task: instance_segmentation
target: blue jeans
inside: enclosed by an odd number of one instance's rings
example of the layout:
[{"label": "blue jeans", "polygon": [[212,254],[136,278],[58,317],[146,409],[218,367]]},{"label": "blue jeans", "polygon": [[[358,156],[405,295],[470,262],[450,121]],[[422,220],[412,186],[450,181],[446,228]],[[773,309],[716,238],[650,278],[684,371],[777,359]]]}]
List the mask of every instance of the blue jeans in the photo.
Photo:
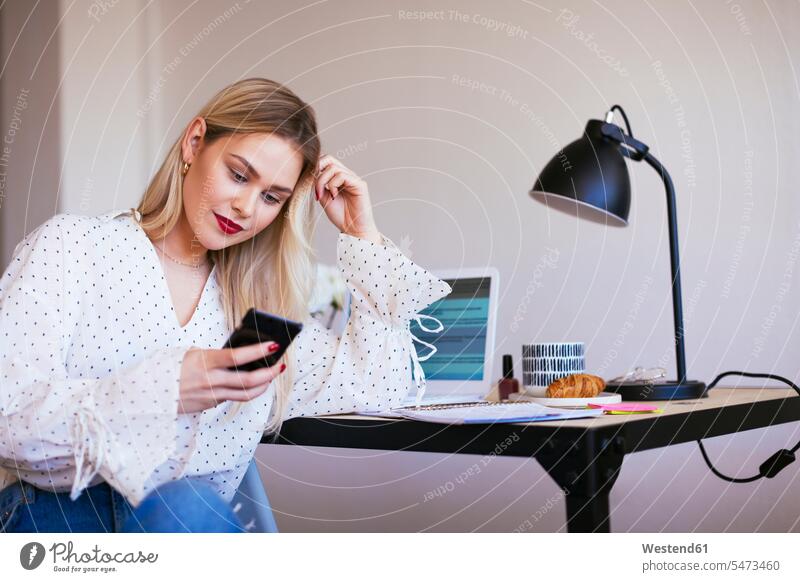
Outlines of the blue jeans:
[{"label": "blue jeans", "polygon": [[12,484],[0,491],[0,532],[21,533],[61,532],[65,533],[94,532],[152,533],[159,532],[245,532],[233,509],[208,483],[187,477],[161,485],[144,498],[137,508],[133,508],[124,497],[105,482],[84,489],[75,501],[70,500],[68,492],[58,493],[42,489],[21,481]]}]

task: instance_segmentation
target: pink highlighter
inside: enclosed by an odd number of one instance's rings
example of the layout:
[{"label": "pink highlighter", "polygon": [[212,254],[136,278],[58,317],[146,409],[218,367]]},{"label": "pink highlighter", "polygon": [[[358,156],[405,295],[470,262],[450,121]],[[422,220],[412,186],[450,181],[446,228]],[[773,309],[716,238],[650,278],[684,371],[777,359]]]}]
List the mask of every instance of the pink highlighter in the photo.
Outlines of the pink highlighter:
[{"label": "pink highlighter", "polygon": [[609,404],[588,404],[588,408],[600,409],[609,414],[631,414],[648,413],[652,412],[657,413],[663,412],[658,406],[631,402],[621,402],[623,403]]}]

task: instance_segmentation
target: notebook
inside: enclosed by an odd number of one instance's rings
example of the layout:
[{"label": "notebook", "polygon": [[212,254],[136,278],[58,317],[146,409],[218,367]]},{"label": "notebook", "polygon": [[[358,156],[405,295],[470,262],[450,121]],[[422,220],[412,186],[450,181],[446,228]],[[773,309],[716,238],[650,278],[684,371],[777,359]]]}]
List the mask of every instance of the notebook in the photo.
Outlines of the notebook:
[{"label": "notebook", "polygon": [[568,410],[549,407],[530,402],[490,402],[483,401],[457,404],[436,404],[396,408],[384,413],[374,411],[368,415],[390,417],[445,424],[483,424],[546,421],[602,416],[604,412],[600,409]]}]

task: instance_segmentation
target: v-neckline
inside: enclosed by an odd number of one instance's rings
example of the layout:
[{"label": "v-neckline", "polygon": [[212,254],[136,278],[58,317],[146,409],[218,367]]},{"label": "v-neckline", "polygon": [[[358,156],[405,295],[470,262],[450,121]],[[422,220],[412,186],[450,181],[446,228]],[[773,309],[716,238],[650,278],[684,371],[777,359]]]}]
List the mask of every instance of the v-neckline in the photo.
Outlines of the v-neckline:
[{"label": "v-neckline", "polygon": [[148,248],[151,259],[155,266],[154,268],[158,271],[158,277],[172,317],[172,323],[175,328],[182,332],[188,329],[195,322],[198,313],[203,306],[206,296],[206,292],[216,274],[216,263],[213,264],[212,269],[205,282],[197,303],[188,321],[182,327],[179,321],[164,269],[155,247],[138,221],[132,213],[130,217],[137,229],[141,234]]}]

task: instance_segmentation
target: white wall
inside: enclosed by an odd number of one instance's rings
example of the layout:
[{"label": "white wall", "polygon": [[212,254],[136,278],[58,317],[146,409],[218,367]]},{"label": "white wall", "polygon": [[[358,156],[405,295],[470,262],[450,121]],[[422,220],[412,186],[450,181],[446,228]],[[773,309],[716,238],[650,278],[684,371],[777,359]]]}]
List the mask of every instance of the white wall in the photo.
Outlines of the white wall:
[{"label": "white wall", "polygon": [[[677,186],[689,374],[706,381],[727,368],[771,372],[797,379],[798,315],[797,253],[800,242],[800,212],[794,186],[800,181],[797,59],[800,7],[786,2],[553,2],[461,3],[428,2],[159,2],[139,13],[145,1],[112,4],[94,19],[87,14],[91,1],[62,2],[62,209],[92,213],[135,204],[155,165],[197,109],[220,87],[244,76],[264,76],[287,83],[317,109],[324,147],[368,179],[380,228],[425,268],[495,265],[503,278],[496,371],[503,353],[518,355],[521,342],[579,340],[587,342],[589,369],[610,377],[635,364],[673,366],[664,190],[657,175],[645,165],[630,165],[634,196],[629,229],[609,229],[551,213],[525,196],[540,169],[559,148],[579,136],[587,119],[600,117],[613,102],[625,106],[636,134],[670,170]],[[497,458],[447,496],[425,502],[425,494],[454,479],[478,457],[261,446],[257,456],[283,531],[509,531],[545,507],[535,531],[555,531],[563,526],[563,498],[536,462]],[[730,486],[709,474],[694,443],[629,456],[612,494],[613,528],[618,531],[800,531],[800,486],[794,466],[769,482]],[[799,432],[793,424],[710,441],[708,447],[723,471],[750,475],[775,449],[794,444]],[[334,229],[322,228],[317,241],[323,261],[334,262]],[[539,265],[548,248],[558,250],[559,260],[552,268]],[[413,10],[442,11],[426,22],[407,17]],[[469,90],[460,80],[483,82],[483,89]],[[483,15],[505,25],[495,31]]]},{"label": "white wall", "polygon": [[59,76],[59,48],[56,35],[42,34],[37,31],[55,31],[59,18],[58,3],[42,3],[33,10],[28,2],[6,2],[0,9],[0,52],[2,56],[0,74],[0,231],[0,262],[4,267],[8,262],[15,245],[28,232],[57,212],[59,207],[59,183],[56,171],[61,159],[59,100],[57,96]]},{"label": "white wall", "polygon": [[148,90],[152,67],[149,37],[155,12],[143,10],[147,3],[139,1],[115,2],[94,2],[61,0],[62,19],[59,28],[60,68],[63,79],[60,92],[60,102],[62,111],[61,140],[65,152],[60,170],[62,209],[91,215],[136,204],[153,170],[152,161],[154,116],[139,115],[139,108]]}]

